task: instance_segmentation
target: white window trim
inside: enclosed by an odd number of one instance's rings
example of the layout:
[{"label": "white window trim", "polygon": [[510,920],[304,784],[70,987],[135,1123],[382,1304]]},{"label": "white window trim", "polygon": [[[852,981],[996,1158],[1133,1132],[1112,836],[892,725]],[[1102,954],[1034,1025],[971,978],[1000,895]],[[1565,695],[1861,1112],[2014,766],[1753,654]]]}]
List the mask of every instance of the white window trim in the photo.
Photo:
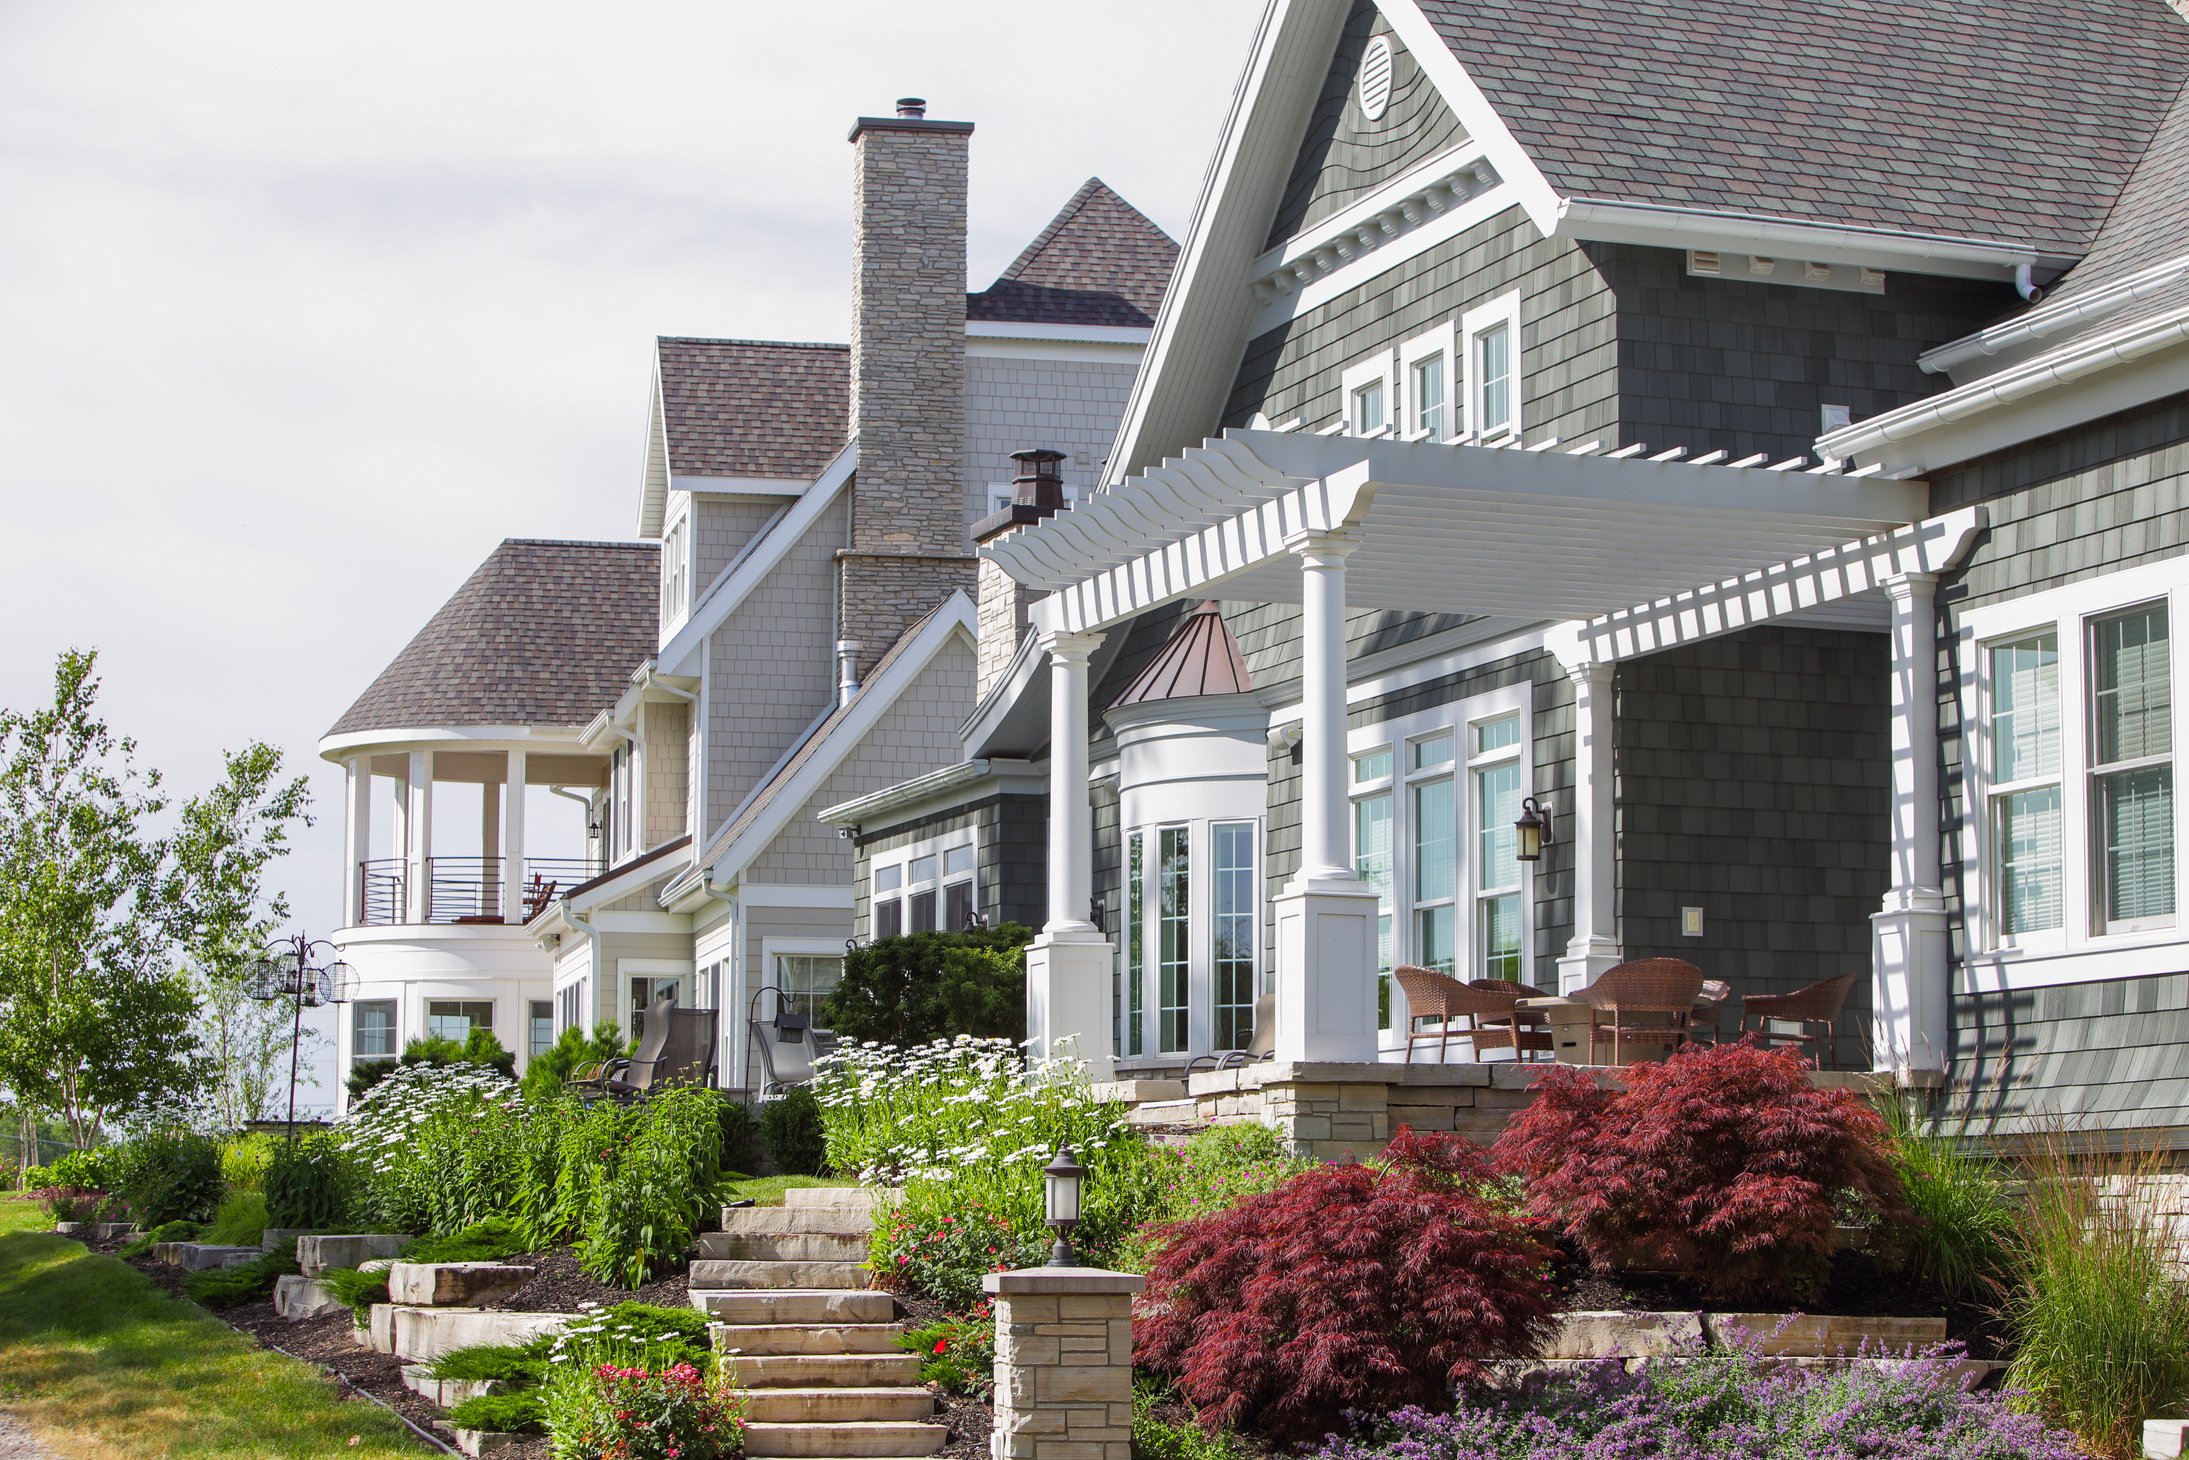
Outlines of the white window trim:
[{"label": "white window trim", "polygon": [[[1342,371],[1339,430],[1342,434],[1381,437],[1395,434],[1399,403],[1396,375],[1397,352],[1387,349],[1369,359]],[[1357,392],[1371,384],[1380,384],[1383,390],[1385,424],[1380,429],[1364,433],[1355,428],[1354,403]]]},{"label": "white window trim", "polygon": [[[1466,312],[1462,319],[1463,349],[1461,353],[1466,391],[1466,433],[1463,439],[1489,441],[1519,438],[1523,433],[1523,353],[1521,343],[1521,296],[1515,290]],[[1481,372],[1476,368],[1477,342],[1482,334],[1502,324],[1508,327],[1508,369],[1510,408],[1508,424],[1494,431],[1483,431],[1482,384]]]},{"label": "white window trim", "polygon": [[[1452,428],[1455,405],[1463,405],[1463,376],[1457,356],[1457,332],[1453,322],[1447,319],[1430,331],[1405,342],[1399,349],[1399,376],[1403,406],[1403,439],[1448,442],[1461,438]],[[1423,361],[1441,356],[1444,364],[1444,422],[1442,430],[1433,434],[1422,429],[1417,420],[1420,403],[1415,398],[1416,367]]]},{"label": "white window trim", "polygon": [[689,493],[672,493],[662,533],[661,639],[669,639],[689,615],[692,597],[691,590],[695,567],[694,516]]},{"label": "white window trim", "polygon": [[[1393,753],[1392,777],[1349,790],[1349,801],[1388,789],[1392,795],[1392,955],[1394,966],[1416,961],[1411,880],[1412,839],[1411,810],[1405,790],[1410,778],[1405,762],[1407,742],[1447,731],[1454,736],[1454,833],[1459,865],[1455,888],[1455,966],[1464,981],[1477,975],[1479,933],[1474,916],[1481,888],[1474,846],[1473,766],[1504,762],[1497,753],[1478,758],[1471,755],[1471,729],[1479,722],[1517,713],[1523,729],[1517,755],[1524,795],[1533,795],[1534,772],[1533,682],[1526,681],[1376,724],[1348,730],[1348,757],[1388,747]],[[1521,878],[1521,983],[1534,984],[1536,916],[1533,866],[1523,863]],[[1381,1033],[1386,1050],[1403,1050],[1406,1013],[1403,991],[1394,982],[1391,992],[1391,1028]]]},{"label": "white window trim", "polygon": [[[781,989],[776,980],[776,960],[781,956],[830,957],[842,964],[846,956],[845,942],[839,938],[779,936],[764,936],[762,940],[761,969],[754,990],[772,986]],[[763,1005],[763,1014],[767,1014],[767,1006]],[[739,1017],[743,1017],[745,1011],[739,1010]]]},{"label": "white window trim", "polygon": [[[2189,910],[2183,909],[2182,859],[2177,855],[2176,915],[2173,926],[2100,933],[2093,926],[2090,814],[2090,733],[2086,673],[2089,624],[2115,613],[2164,599],[2169,607],[2174,695],[2175,846],[2189,846],[2189,811],[2180,782],[2184,735],[2180,690],[2189,677],[2189,636],[2181,632],[2181,616],[2189,601],[2182,559],[2124,570],[2011,601],[1969,610],[1961,616],[1955,648],[1961,691],[1964,796],[1958,851],[1968,954],[1955,982],[1960,993],[2044,987],[2180,970],[2181,951],[2189,948]],[[2021,935],[2007,947],[1997,924],[1997,892],[1990,851],[1990,646],[2051,629],[2058,634],[2061,696],[2062,929],[2055,935]]]}]

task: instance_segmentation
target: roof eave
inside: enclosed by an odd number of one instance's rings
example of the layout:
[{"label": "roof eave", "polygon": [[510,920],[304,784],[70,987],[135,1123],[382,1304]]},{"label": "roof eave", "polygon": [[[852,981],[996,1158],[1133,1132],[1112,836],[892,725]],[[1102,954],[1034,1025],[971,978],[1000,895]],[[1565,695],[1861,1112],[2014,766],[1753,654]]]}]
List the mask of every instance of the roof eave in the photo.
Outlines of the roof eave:
[{"label": "roof eave", "polygon": [[1899,271],[2006,282],[2013,279],[2018,268],[2045,263],[2062,266],[2073,260],[2045,253],[2033,244],[1930,235],[1609,199],[1572,197],[1560,200],[1555,235],[1572,239],[1685,249],[1747,250],[1823,263],[1895,268]]}]

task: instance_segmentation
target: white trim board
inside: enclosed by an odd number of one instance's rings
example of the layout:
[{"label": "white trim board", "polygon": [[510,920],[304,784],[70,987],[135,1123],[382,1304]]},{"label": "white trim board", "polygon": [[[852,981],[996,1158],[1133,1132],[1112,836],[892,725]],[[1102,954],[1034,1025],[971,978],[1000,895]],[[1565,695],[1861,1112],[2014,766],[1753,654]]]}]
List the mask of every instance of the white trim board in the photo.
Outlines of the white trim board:
[{"label": "white trim board", "polygon": [[795,884],[740,883],[738,893],[740,905],[747,909],[786,908],[850,910],[855,904],[850,887]]},{"label": "white trim board", "polygon": [[798,478],[734,477],[677,474],[670,477],[669,488],[672,492],[788,498],[803,495],[813,484],[812,480]]}]

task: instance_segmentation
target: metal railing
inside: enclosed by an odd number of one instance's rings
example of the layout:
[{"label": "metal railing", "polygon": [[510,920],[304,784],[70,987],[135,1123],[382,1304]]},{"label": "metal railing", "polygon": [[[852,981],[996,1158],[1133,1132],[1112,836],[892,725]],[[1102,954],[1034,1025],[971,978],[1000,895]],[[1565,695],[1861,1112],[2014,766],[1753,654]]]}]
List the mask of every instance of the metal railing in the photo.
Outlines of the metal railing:
[{"label": "metal railing", "polygon": [[427,859],[429,898],[427,923],[444,924],[504,921],[501,896],[503,859],[472,856],[438,856]]},{"label": "metal railing", "polygon": [[398,924],[409,921],[407,864],[401,857],[363,861],[359,865],[361,926],[381,926]]},{"label": "metal railing", "polygon": [[[438,856],[427,860],[426,886],[428,899],[426,922],[436,925],[505,922],[503,859],[472,856]],[[409,866],[403,858],[382,858],[359,863],[361,926],[389,926],[416,922],[411,905]],[[529,857],[524,860],[525,878],[521,918],[528,921],[557,897],[602,871],[600,863],[588,858]]]}]

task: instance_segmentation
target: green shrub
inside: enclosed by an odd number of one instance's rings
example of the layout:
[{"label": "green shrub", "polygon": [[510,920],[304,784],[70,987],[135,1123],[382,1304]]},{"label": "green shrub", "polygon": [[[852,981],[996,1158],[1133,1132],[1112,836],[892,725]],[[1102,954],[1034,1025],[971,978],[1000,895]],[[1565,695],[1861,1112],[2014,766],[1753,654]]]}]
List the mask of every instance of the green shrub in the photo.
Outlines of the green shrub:
[{"label": "green shrub", "polygon": [[457,1429],[511,1433],[539,1433],[546,1428],[546,1411],[539,1393],[520,1391],[475,1396],[450,1409],[448,1418],[451,1425]]},{"label": "green shrub", "polygon": [[262,1190],[265,1177],[276,1152],[284,1143],[264,1133],[254,1132],[230,1137],[221,1143],[220,1158],[223,1179],[231,1190],[253,1191]]},{"label": "green shrub", "polygon": [[1254,1453],[1229,1429],[1208,1430],[1199,1423],[1191,1407],[1158,1378],[1135,1377],[1131,1434],[1132,1460],[1245,1460]]},{"label": "green shrub", "polygon": [[2148,1158],[2078,1156],[2064,1137],[2053,1136],[2035,1152],[2026,1206],[2012,1244],[2011,1279],[2002,1310],[2015,1352],[2005,1381],[2028,1409],[2072,1431],[2092,1454],[2110,1460],[2138,1453],[2142,1419],[2178,1411],[2189,1398],[2189,1289],[2173,1269],[2170,1225],[2158,1210],[2159,1168]]},{"label": "green shrub", "polygon": [[209,1221],[215,1216],[225,1191],[220,1144],[211,1137],[182,1129],[150,1132],[130,1144],[120,1191],[140,1225],[155,1225],[174,1220]]},{"label": "green shrub", "polygon": [[755,1165],[758,1152],[757,1133],[751,1109],[744,1100],[727,1092],[718,1092],[718,1120],[720,1139],[719,1163],[724,1173],[742,1172]]},{"label": "green shrub", "polygon": [[355,1162],[330,1133],[316,1133],[274,1145],[263,1179],[268,1225],[314,1231],[336,1231],[353,1219],[359,1198],[359,1174]]},{"label": "green shrub", "polygon": [[962,1314],[949,1315],[937,1321],[912,1328],[900,1335],[902,1346],[920,1356],[920,1380],[951,1393],[987,1399],[992,1395],[995,1360],[996,1328],[992,1305],[984,1299]]},{"label": "green shrub", "polygon": [[352,1100],[361,1098],[398,1070],[422,1067],[442,1068],[471,1065],[494,1070],[507,1079],[514,1079],[515,1054],[505,1049],[490,1029],[475,1026],[469,1030],[463,1042],[443,1036],[424,1036],[410,1040],[397,1060],[357,1061],[346,1081]]},{"label": "green shrub", "polygon": [[636,1363],[658,1371],[683,1362],[706,1368],[712,1356],[708,1317],[691,1307],[672,1307],[629,1301],[590,1311],[545,1342],[549,1366],[582,1367],[605,1361]]},{"label": "green shrub", "polygon": [[125,1259],[147,1257],[156,1244],[197,1240],[202,1229],[200,1224],[176,1220],[141,1232],[140,1236],[120,1248],[117,1255]]},{"label": "green shrub", "polygon": [[530,1387],[544,1378],[546,1342],[536,1340],[522,1345],[500,1344],[480,1345],[452,1350],[439,1357],[430,1367],[431,1376],[438,1380],[505,1383],[517,1387]]},{"label": "green shrub", "polygon": [[332,1268],[322,1271],[319,1281],[330,1290],[335,1299],[351,1309],[356,1325],[361,1328],[368,1324],[371,1306],[388,1301],[390,1297],[386,1271],[365,1272],[355,1268]]},{"label": "green shrub", "polygon": [[793,1086],[760,1106],[758,1122],[762,1143],[771,1162],[784,1174],[819,1175],[828,1169],[827,1147],[819,1108],[811,1086]]},{"label": "green shrub", "polygon": [[183,1289],[189,1298],[210,1309],[227,1309],[269,1297],[279,1277],[299,1272],[292,1248],[267,1254],[252,1262],[232,1267],[191,1272],[184,1277]]},{"label": "green shrub", "polygon": [[234,1246],[254,1246],[260,1244],[268,1224],[266,1199],[259,1191],[234,1192],[223,1200],[214,1219],[204,1232],[203,1240],[210,1243]]},{"label": "green shrub", "polygon": [[116,1193],[125,1183],[127,1175],[127,1151],[120,1146],[106,1146],[65,1153],[45,1168],[43,1178],[33,1182],[26,1179],[26,1187],[70,1187]]},{"label": "green shrub", "polygon": [[1137,1192],[1114,1192],[1113,1199],[1130,1200],[1133,1229],[1121,1237],[1110,1261],[1123,1270],[1140,1272],[1161,1243],[1166,1224],[1222,1212],[1246,1197],[1265,1192],[1313,1164],[1311,1159],[1289,1155],[1283,1136],[1273,1128],[1251,1123],[1212,1127],[1195,1133],[1182,1148],[1145,1147],[1145,1160],[1123,1172],[1122,1179],[1141,1184]]},{"label": "green shrub", "polygon": [[677,1260],[690,1248],[720,1174],[719,1096],[707,1089],[687,1088],[664,1091],[635,1107],[628,1143],[596,1166],[578,1253],[583,1270],[601,1282],[621,1281],[636,1288]]},{"label": "green shrub", "polygon": [[1893,1140],[1893,1160],[1913,1222],[1893,1223],[1882,1235],[1909,1275],[1952,1298],[1974,1297],[2005,1266],[2016,1213],[1994,1161],[1976,1154],[1960,1134],[1948,1135],[1905,1100],[1888,1098],[1880,1104]]},{"label": "green shrub", "polygon": [[821,1006],[819,1023],[846,1039],[909,1047],[958,1036],[1022,1038],[1026,1021],[1024,952],[1033,930],[1012,922],[989,929],[923,932],[877,939],[846,954],[843,977]]},{"label": "green shrub", "polygon": [[532,1250],[522,1234],[508,1220],[496,1217],[484,1220],[449,1234],[418,1237],[404,1247],[401,1261],[417,1263],[495,1262]]},{"label": "green shrub", "polygon": [[566,1083],[582,1065],[627,1056],[629,1047],[615,1022],[604,1022],[587,1033],[574,1026],[564,1029],[553,1045],[531,1058],[521,1084],[523,1095],[529,1100],[547,1099],[562,1092]]},{"label": "green shrub", "polygon": [[665,1371],[648,1368],[638,1355],[610,1358],[595,1365],[558,1364],[541,1391],[555,1460],[725,1460],[743,1451],[742,1395],[707,1366],[677,1363]]}]

